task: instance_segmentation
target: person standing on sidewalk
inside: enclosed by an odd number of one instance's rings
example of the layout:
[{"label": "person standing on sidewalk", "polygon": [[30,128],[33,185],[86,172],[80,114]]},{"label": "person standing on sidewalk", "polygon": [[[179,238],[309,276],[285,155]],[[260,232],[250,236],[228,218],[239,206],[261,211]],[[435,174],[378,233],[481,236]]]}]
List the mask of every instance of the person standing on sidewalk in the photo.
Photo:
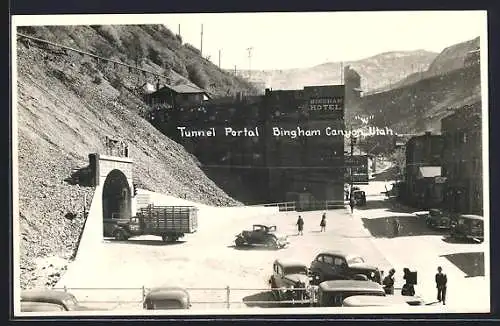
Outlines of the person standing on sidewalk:
[{"label": "person standing on sidewalk", "polygon": [[403,275],[404,273],[403,279],[405,280],[405,284],[403,286],[401,291],[401,295],[406,296],[413,296],[415,295],[414,282],[411,278],[410,272],[409,268],[404,268],[403,271]]},{"label": "person standing on sidewalk", "polygon": [[442,274],[442,269],[440,266],[437,268],[438,272],[435,276],[435,280],[437,289],[437,298],[438,302],[442,302],[444,306],[445,305],[446,299],[447,279],[447,275],[443,273]]},{"label": "person standing on sidewalk", "polygon": [[320,223],[321,231],[319,232],[323,232],[326,231],[326,213],[323,213],[322,218]]},{"label": "person standing on sidewalk", "polygon": [[351,195],[353,194],[351,194],[349,202],[349,205],[351,209],[351,214],[353,213],[355,205],[356,204],[353,196]]},{"label": "person standing on sidewalk", "polygon": [[391,268],[387,276],[384,278],[383,283],[384,290],[386,294],[394,295],[394,290],[395,278],[394,280],[395,269]]},{"label": "person standing on sidewalk", "polygon": [[300,215],[299,216],[296,224],[298,228],[298,235],[303,235],[303,231],[304,221]]}]

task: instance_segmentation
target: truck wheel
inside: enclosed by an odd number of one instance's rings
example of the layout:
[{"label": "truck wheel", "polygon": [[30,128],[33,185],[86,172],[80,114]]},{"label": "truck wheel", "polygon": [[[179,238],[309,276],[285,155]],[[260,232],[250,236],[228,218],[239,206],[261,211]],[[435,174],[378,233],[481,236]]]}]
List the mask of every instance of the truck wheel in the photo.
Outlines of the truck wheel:
[{"label": "truck wheel", "polygon": [[164,242],[168,242],[169,240],[169,239],[168,235],[162,235],[162,241]]}]

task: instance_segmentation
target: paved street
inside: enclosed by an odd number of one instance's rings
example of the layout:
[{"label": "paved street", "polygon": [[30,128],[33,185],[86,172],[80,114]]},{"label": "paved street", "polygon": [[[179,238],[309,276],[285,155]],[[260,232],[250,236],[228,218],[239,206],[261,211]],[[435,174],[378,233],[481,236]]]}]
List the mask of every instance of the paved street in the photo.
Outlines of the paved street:
[{"label": "paved street", "polygon": [[[225,308],[226,286],[231,287],[230,298],[232,308],[246,307],[251,301],[270,300],[267,280],[272,272],[272,262],[277,258],[297,260],[308,265],[320,250],[335,249],[363,255],[368,262],[387,272],[393,266],[397,271],[397,286],[402,286],[402,272],[403,266],[418,271],[417,293],[430,303],[435,301],[434,275],[438,266],[442,266],[449,279],[448,305],[442,309],[476,312],[489,310],[489,285],[484,276],[484,263],[478,252],[484,252],[484,244],[469,244],[449,243],[442,234],[428,230],[420,219],[409,210],[385,200],[379,192],[384,191],[384,183],[375,181],[367,186],[360,186],[368,193],[367,207],[360,207],[351,215],[347,209],[332,210],[327,212],[327,230],[321,234],[319,224],[323,211],[301,212],[284,212],[254,215],[245,214],[244,209],[232,214],[224,213],[223,209],[211,208],[210,214],[200,216],[198,232],[187,236],[176,244],[163,244],[159,237],[149,236],[137,237],[125,242],[107,241],[92,249],[92,254],[84,255],[73,263],[57,287],[80,288],[85,290],[70,290],[82,301],[120,300],[137,302],[121,304],[118,309],[140,308],[141,286],[149,287],[164,285],[186,287],[189,291],[196,309]],[[234,236],[244,229],[251,229],[252,224],[276,225],[279,232],[287,234],[291,243],[287,248],[278,251],[258,248],[234,248]],[[391,236],[390,221],[397,215],[402,226],[401,235],[395,238]],[[296,218],[301,214],[305,223],[304,236],[296,235]],[[90,288],[137,288],[134,290],[90,290]],[[481,293],[472,300],[469,293]],[[116,303],[107,303],[105,307],[116,307]]]},{"label": "paved street", "polygon": [[[416,211],[392,202],[385,201],[379,192],[384,190],[384,181],[375,181],[366,186],[359,187],[367,192],[368,202],[366,208],[356,209],[354,215],[361,220],[365,228],[371,235],[374,246],[384,253],[385,257],[396,270],[400,287],[402,283],[402,268],[407,267],[418,272],[418,284],[415,289],[428,303],[435,302],[437,298],[434,276],[436,272],[437,266],[441,266],[448,277],[447,308],[473,312],[489,311],[489,297],[490,289],[489,278],[484,276],[485,272],[484,254],[488,249],[486,244],[470,243],[455,243],[448,238],[445,232],[441,233],[427,229],[424,220],[411,213]],[[392,237],[391,220],[397,217],[401,225],[401,231],[398,237]],[[475,292],[474,298],[470,295]]]}]

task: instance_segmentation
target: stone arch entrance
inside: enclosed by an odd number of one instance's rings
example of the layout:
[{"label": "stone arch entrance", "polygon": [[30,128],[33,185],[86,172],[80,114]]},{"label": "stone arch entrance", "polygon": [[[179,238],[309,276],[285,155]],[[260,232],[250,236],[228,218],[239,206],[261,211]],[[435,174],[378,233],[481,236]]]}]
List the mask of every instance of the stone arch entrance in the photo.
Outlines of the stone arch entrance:
[{"label": "stone arch entrance", "polygon": [[127,219],[132,216],[132,200],[131,189],[127,178],[123,172],[117,169],[112,169],[104,181],[102,192],[102,212],[104,221],[114,218]]}]

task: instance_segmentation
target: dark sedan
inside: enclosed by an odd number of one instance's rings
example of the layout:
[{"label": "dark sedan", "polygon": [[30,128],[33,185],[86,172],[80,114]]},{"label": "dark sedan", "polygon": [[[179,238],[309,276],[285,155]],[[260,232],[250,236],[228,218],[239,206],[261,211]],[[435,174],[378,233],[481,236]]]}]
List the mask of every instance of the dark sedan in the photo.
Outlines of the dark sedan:
[{"label": "dark sedan", "polygon": [[[65,311],[90,311],[103,310],[105,309],[91,308],[87,307],[80,304],[74,295],[68,292],[48,289],[35,289],[33,290],[23,290],[21,293],[21,311],[41,311],[39,309],[48,309],[50,305],[56,305]],[[48,305],[41,305],[43,304],[50,304]]]},{"label": "dark sedan", "polygon": [[182,309],[189,309],[191,305],[189,293],[185,289],[178,287],[158,287],[151,290],[146,296],[143,303],[143,308],[147,310],[159,310]]},{"label": "dark sedan", "polygon": [[339,251],[332,250],[319,253],[311,263],[310,268],[310,272],[313,277],[314,284],[318,284],[324,281],[330,280],[367,279],[379,283],[381,282],[381,275],[379,269],[376,267],[366,263],[364,258],[360,256]]}]

